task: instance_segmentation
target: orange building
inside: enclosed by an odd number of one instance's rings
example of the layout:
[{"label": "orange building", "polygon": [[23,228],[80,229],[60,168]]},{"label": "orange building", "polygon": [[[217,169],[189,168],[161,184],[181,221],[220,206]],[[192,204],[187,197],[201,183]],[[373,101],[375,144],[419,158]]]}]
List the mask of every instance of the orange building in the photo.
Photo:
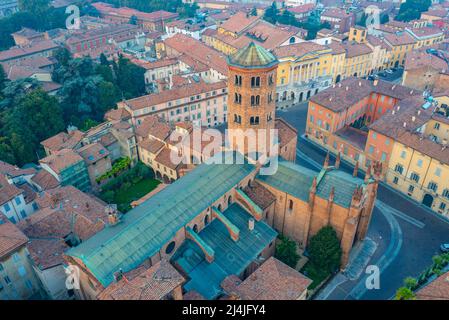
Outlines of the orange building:
[{"label": "orange building", "polygon": [[371,129],[373,123],[382,118],[385,113],[391,111],[398,102],[404,99],[420,95],[420,91],[378,80],[371,81],[363,79],[349,78],[311,98],[308,111],[306,134],[311,140],[325,147],[335,153],[341,152],[344,159],[354,163],[359,161],[362,167],[367,168],[375,161],[379,161],[387,165],[392,148],[392,141],[387,137]]}]

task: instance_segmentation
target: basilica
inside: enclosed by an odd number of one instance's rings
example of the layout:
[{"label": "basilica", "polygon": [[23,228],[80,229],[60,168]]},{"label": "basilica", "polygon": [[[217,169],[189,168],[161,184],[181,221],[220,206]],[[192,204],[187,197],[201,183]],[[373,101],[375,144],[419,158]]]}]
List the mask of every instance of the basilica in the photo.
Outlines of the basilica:
[{"label": "basilica", "polygon": [[[75,293],[79,299],[119,299],[123,297],[155,299],[167,298],[168,290],[172,299],[194,298],[215,299],[228,295],[230,279],[236,282],[244,281],[255,272],[263,273],[272,261],[278,235],[288,236],[304,250],[312,236],[325,226],[332,226],[341,242],[342,255],[341,268],[346,268],[352,246],[365,238],[374,206],[381,169],[376,163],[368,170],[364,180],[357,177],[357,166],[352,175],[339,170],[340,156],[332,166],[328,157],[319,173],[295,164],[297,133],[284,119],[276,119],[274,98],[276,86],[278,60],[268,51],[255,43],[251,43],[228,58],[228,129],[278,129],[279,159],[277,169],[272,175],[261,174],[261,165],[247,161],[242,164],[201,164],[124,215],[111,209],[109,213],[109,226],[65,254],[65,263],[78,267],[80,287]],[[247,144],[231,144],[224,156],[232,157],[237,153],[246,155],[254,151],[246,148]]]}]

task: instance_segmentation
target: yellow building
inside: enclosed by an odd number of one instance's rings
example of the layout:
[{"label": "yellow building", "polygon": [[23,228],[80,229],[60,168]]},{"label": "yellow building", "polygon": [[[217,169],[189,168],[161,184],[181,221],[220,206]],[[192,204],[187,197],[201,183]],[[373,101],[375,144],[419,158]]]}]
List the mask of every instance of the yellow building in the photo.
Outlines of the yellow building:
[{"label": "yellow building", "polygon": [[411,35],[415,41],[415,45],[414,48],[418,49],[418,48],[431,46],[440,43],[444,41],[444,34],[442,30],[438,28],[432,27],[424,27],[420,28],[406,28],[405,31]]},{"label": "yellow building", "polygon": [[273,52],[279,60],[276,94],[277,106],[281,108],[300,102],[304,101],[328,87],[333,83],[332,63],[333,59],[332,49],[322,45],[312,42],[302,42],[300,43],[282,46],[273,50]]},{"label": "yellow building", "polygon": [[405,57],[407,53],[412,51],[415,47],[417,41],[407,32],[399,32],[397,33],[386,33],[384,38],[386,43],[391,47],[391,54],[389,62],[389,67],[395,67],[404,66],[405,62]]},{"label": "yellow building", "polygon": [[406,132],[399,136],[394,143],[392,153],[390,159],[386,178],[388,184],[435,211],[443,215],[448,216],[449,202],[449,150],[447,143],[449,136],[449,121],[447,118],[435,113],[431,118],[422,128],[422,134]]},{"label": "yellow building", "polygon": [[351,27],[349,32],[348,39],[349,42],[366,43],[367,33],[367,31],[365,27],[359,26],[353,26],[355,27]]}]

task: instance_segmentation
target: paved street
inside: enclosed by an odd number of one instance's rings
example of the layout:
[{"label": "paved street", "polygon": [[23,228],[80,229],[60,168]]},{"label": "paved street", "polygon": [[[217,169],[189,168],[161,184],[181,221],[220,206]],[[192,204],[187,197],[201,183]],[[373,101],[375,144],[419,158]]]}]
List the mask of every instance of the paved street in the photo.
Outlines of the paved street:
[{"label": "paved street", "polygon": [[[406,197],[383,185],[379,186],[378,198],[367,236],[372,243],[357,251],[363,256],[354,259],[354,265],[348,274],[339,274],[321,293],[317,298],[326,299],[389,299],[394,295],[397,288],[402,285],[403,279],[408,276],[416,276],[432,263],[432,256],[439,253],[439,245],[443,242],[449,242],[449,223],[445,220],[432,213],[426,208],[410,200]],[[327,153],[303,138],[298,138],[298,144],[297,163],[318,171]],[[307,104],[303,103],[286,110],[278,111],[277,116],[285,119],[298,130],[298,135],[302,135],[305,130],[307,111]],[[365,286],[365,265],[377,265],[381,272],[379,290],[367,290]],[[352,173],[352,168],[343,162],[340,168]]]}]

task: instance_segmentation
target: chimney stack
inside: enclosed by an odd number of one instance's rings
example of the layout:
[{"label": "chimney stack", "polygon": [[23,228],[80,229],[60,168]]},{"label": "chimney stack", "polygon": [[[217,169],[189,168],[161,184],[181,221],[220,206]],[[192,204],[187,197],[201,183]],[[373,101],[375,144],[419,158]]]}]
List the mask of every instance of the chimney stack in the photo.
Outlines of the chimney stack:
[{"label": "chimney stack", "polygon": [[357,177],[358,176],[359,162],[357,161],[354,168],[353,175],[355,177]]},{"label": "chimney stack", "polygon": [[255,227],[255,219],[251,217],[248,222],[248,227],[249,231],[253,231]]},{"label": "chimney stack", "polygon": [[329,165],[329,157],[330,159],[329,151],[327,154],[323,165],[324,169],[327,169]]},{"label": "chimney stack", "polygon": [[119,223],[120,221],[120,216],[117,210],[117,206],[112,204],[107,206],[106,205],[105,211],[108,215],[108,222],[110,226],[113,226]]},{"label": "chimney stack", "polygon": [[338,152],[335,163],[335,165],[334,165],[336,169],[339,169],[340,164],[341,160],[341,156],[340,152]]}]

